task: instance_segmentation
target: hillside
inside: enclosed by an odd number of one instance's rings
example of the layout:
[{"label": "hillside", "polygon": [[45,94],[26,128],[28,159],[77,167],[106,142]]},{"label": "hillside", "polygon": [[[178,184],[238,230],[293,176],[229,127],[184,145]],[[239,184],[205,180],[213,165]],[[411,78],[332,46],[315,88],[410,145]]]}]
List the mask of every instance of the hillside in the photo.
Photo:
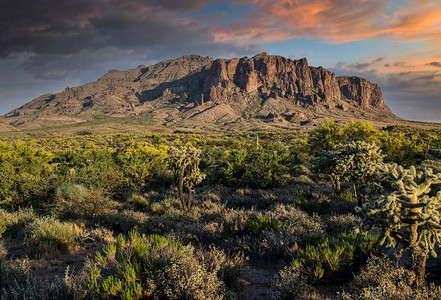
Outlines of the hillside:
[{"label": "hillside", "polygon": [[184,56],[173,60],[169,60],[147,67],[143,65],[127,71],[112,70],[96,81],[77,87],[68,87],[61,93],[43,95],[12,111],[4,116],[5,123],[19,129],[33,129],[89,122],[101,117],[110,117],[109,121],[119,118],[125,118],[124,123],[130,124],[135,121],[148,127],[174,129],[212,129],[218,127],[241,130],[260,129],[287,129],[313,125],[325,117],[332,117],[342,122],[352,119],[370,120],[375,123],[387,124],[400,121],[384,103],[380,87],[360,77],[335,77],[335,74],[321,67],[311,67],[305,58],[297,60],[262,53],[251,58],[215,59],[196,55]]}]

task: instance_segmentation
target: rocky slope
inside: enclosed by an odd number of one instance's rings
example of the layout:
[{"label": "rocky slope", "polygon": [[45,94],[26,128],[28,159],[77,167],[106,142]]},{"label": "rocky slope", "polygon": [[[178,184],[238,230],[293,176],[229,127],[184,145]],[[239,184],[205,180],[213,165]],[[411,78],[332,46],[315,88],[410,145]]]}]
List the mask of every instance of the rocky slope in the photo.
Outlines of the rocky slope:
[{"label": "rocky slope", "polygon": [[79,87],[67,88],[61,93],[43,95],[4,116],[6,123],[18,128],[30,128],[59,125],[88,121],[95,116],[129,117],[134,116],[143,117],[158,124],[174,128],[189,127],[200,127],[207,124],[252,124],[251,128],[259,128],[260,124],[272,124],[278,127],[288,128],[313,123],[324,117],[333,117],[337,119],[367,119],[373,121],[387,121],[396,118],[384,103],[380,87],[360,77],[344,77],[336,78],[334,74],[321,67],[311,67],[305,58],[297,60],[262,53],[251,58],[215,59],[193,55],[166,61],[147,67],[143,65],[127,71],[112,70],[96,81]]}]

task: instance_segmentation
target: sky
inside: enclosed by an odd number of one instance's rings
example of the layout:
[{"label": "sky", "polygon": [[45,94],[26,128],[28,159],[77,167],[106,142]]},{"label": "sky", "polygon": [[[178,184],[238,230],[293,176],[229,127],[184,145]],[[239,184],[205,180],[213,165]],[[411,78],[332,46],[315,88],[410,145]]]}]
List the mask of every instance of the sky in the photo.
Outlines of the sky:
[{"label": "sky", "polygon": [[196,54],[218,58],[253,56],[263,51],[295,59],[306,57],[311,66],[323,66],[338,75],[357,75],[379,84],[383,92],[385,102],[395,114],[406,119],[441,122],[441,0],[435,0],[172,0],[0,0],[0,116],[43,94],[60,92],[66,88],[94,81],[111,69],[124,70],[190,54]]}]

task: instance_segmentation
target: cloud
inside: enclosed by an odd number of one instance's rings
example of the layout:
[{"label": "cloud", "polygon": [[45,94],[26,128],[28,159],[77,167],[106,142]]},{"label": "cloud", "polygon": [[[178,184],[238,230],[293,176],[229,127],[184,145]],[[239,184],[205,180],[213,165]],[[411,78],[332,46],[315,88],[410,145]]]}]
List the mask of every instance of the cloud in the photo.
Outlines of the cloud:
[{"label": "cloud", "polygon": [[187,12],[201,9],[207,4],[207,0],[178,0],[180,1],[172,0],[150,0],[151,3],[155,6],[160,7],[167,10],[174,11]]},{"label": "cloud", "polygon": [[136,0],[132,1],[120,0],[72,0],[68,1],[48,0],[37,1],[27,0],[2,0],[0,4],[0,59],[12,59],[21,62],[23,68],[41,78],[61,78],[83,70],[106,65],[113,62],[128,61],[143,63],[145,60],[152,61],[194,53],[216,55],[248,54],[261,49],[254,43],[239,45],[233,41],[222,43],[216,42],[207,27],[186,18],[185,13],[201,10],[207,4],[207,0],[184,0],[180,1],[162,0]]},{"label": "cloud", "polygon": [[441,68],[441,62],[434,62],[436,61],[428,63],[426,64],[432,66],[436,67]]},{"label": "cloud", "polygon": [[436,40],[441,38],[441,3],[436,0],[429,0],[407,1],[403,3],[390,14],[385,13],[392,1],[360,0],[242,0],[241,5],[252,5],[253,12],[250,18],[225,26],[219,26],[212,29],[217,41],[234,40],[262,40],[268,42],[275,42],[304,37],[312,37],[332,43],[342,43],[379,38],[390,37],[405,42]]}]

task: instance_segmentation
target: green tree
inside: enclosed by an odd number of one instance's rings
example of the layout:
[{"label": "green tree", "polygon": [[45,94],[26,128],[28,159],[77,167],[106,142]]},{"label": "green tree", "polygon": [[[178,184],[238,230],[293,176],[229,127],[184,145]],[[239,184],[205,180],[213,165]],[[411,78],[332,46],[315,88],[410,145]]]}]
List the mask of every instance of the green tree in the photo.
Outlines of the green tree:
[{"label": "green tree", "polygon": [[382,166],[380,170],[384,179],[390,181],[395,190],[390,194],[384,196],[378,200],[366,203],[361,207],[356,207],[356,211],[363,214],[363,219],[361,223],[363,230],[370,230],[373,226],[382,228],[382,237],[381,244],[395,247],[400,244],[406,249],[410,249],[412,254],[413,268],[417,277],[417,284],[421,287],[424,282],[425,276],[426,261],[429,253],[436,257],[435,246],[441,244],[441,226],[440,222],[441,210],[441,191],[434,195],[430,194],[432,185],[441,183],[441,173],[434,174],[430,168],[417,172],[413,166],[408,169],[394,164]]},{"label": "green tree", "polygon": [[149,143],[143,142],[141,143],[132,143],[121,151],[120,152],[117,157],[126,178],[127,184],[132,188],[138,191],[142,190],[155,179],[164,178],[166,173],[167,165],[167,153],[168,147],[164,146],[154,146]]},{"label": "green tree", "polygon": [[339,144],[345,144],[354,141],[377,142],[379,131],[373,127],[372,123],[368,122],[356,121],[351,120],[351,121],[343,125],[339,125],[335,123],[334,119],[330,118],[326,118],[321,122],[319,123],[317,129],[311,132],[308,141],[312,152],[316,152],[319,150],[330,150]]},{"label": "green tree", "polygon": [[[178,185],[180,199],[182,206],[187,213],[191,210],[193,187],[201,182],[205,177],[205,175],[200,173],[199,165],[200,163],[202,151],[196,148],[186,146],[180,149],[175,147],[170,147],[170,165]],[[187,198],[184,194],[184,185],[187,190]]]},{"label": "green tree", "polygon": [[373,143],[368,143],[359,141],[341,145],[343,144],[338,145],[332,150],[322,151],[317,159],[313,160],[314,169],[319,172],[328,176],[331,182],[333,188],[336,193],[341,193],[341,188],[340,184],[341,180],[349,181],[353,184],[355,196],[359,199],[357,200],[360,206],[362,198],[359,194],[360,189],[365,186],[369,178],[372,178],[377,172],[377,165],[382,164],[383,157],[380,148]]}]

